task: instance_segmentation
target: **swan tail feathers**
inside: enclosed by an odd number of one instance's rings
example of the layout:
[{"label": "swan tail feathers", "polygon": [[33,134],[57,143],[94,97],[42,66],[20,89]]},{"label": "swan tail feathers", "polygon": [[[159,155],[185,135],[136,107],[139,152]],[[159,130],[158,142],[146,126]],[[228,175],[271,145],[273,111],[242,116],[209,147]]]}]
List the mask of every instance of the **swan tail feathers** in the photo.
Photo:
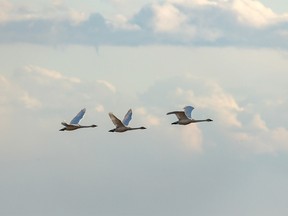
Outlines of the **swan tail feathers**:
[{"label": "swan tail feathers", "polygon": [[64,126],[68,126],[68,124],[64,121],[60,123]]}]

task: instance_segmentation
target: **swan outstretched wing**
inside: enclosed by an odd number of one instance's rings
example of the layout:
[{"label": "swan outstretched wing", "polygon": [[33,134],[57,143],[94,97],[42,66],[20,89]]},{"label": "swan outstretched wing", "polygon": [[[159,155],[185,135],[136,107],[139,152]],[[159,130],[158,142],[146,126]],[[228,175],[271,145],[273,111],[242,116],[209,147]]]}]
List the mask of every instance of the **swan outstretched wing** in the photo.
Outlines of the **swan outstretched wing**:
[{"label": "swan outstretched wing", "polygon": [[71,120],[70,124],[78,124],[83,117],[86,111],[85,107],[84,109],[83,109]]},{"label": "swan outstretched wing", "polygon": [[124,126],[122,122],[112,113],[110,111],[109,116],[115,126],[118,127]]},{"label": "swan outstretched wing", "polygon": [[125,126],[128,126],[129,123],[132,118],[132,111],[133,110],[129,109],[124,118],[122,122]]},{"label": "swan outstretched wing", "polygon": [[191,119],[192,117],[191,116],[192,110],[193,112],[194,107],[190,106],[185,106],[184,108],[184,112],[187,117]]},{"label": "swan outstretched wing", "polygon": [[167,115],[174,114],[176,115],[179,120],[183,119],[187,119],[187,117],[183,111],[175,111],[171,112],[168,112]]}]

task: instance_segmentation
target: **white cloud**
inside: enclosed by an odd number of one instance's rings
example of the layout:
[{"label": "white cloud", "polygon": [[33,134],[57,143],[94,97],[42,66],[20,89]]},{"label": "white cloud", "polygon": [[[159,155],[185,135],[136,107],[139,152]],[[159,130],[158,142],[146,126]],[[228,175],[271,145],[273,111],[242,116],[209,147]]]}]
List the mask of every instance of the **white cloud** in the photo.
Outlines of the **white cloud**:
[{"label": "white cloud", "polygon": [[253,152],[259,154],[276,154],[283,151],[288,151],[288,146],[287,141],[288,135],[288,131],[286,128],[280,127],[279,128],[271,129],[265,132],[249,131],[236,132],[232,133],[232,138],[236,141],[238,145],[246,149],[248,150],[246,151]]},{"label": "white cloud", "polygon": [[232,9],[236,12],[239,22],[240,22],[245,25],[249,25],[257,27],[264,27],[277,21],[278,16],[270,9],[266,7],[258,1],[244,0],[234,0],[232,4]]},{"label": "white cloud", "polygon": [[112,84],[109,82],[105,80],[97,80],[97,84],[98,83],[103,85],[111,91],[111,92],[116,93],[116,87]]},{"label": "white cloud", "polygon": [[186,20],[186,16],[182,13],[175,7],[171,4],[166,4],[160,5],[157,4],[153,5],[153,8],[155,15],[153,22],[155,29],[155,31],[164,32],[173,32],[177,31]]},{"label": "white cloud", "polygon": [[96,111],[99,112],[104,112],[105,110],[104,106],[102,104],[98,104],[95,108]]},{"label": "white cloud", "polygon": [[[273,127],[267,125],[266,121],[261,118],[260,114],[256,113],[256,114],[251,113],[254,115],[248,122],[246,122],[241,129],[234,131],[230,131],[233,138],[233,141],[235,141],[241,146],[248,150],[250,152],[261,154],[276,154],[279,152],[288,150],[288,142],[287,144],[288,136],[288,129],[282,126],[278,127]],[[251,111],[243,113],[249,116]]]},{"label": "white cloud", "polygon": [[237,102],[232,95],[226,92],[215,82],[209,81],[211,82],[206,82],[200,79],[194,82],[205,82],[203,83],[207,88],[205,94],[201,93],[201,95],[195,93],[191,90],[185,90],[179,87],[175,91],[175,96],[179,97],[183,97],[188,103],[192,104],[197,104],[197,108],[196,106],[195,109],[200,108],[207,108],[213,110],[217,115],[219,119],[223,123],[229,126],[241,127],[242,125],[237,116],[244,109],[240,107]]},{"label": "white cloud", "polygon": [[73,24],[79,24],[87,20],[89,16],[86,13],[77,11],[76,10],[70,9],[68,13],[69,20],[71,20]]},{"label": "white cloud", "polygon": [[[271,9],[266,7],[258,1],[244,0],[221,1],[195,0],[190,1],[184,0],[171,0],[163,3],[151,6],[152,13],[150,18],[145,19],[146,23],[150,21],[154,27],[153,30],[161,34],[157,35],[157,40],[161,39],[167,43],[192,44],[205,44],[224,45],[227,43],[233,45],[264,46],[274,44],[279,47],[276,37],[284,41],[283,33],[285,28],[284,23],[288,23],[288,14],[281,15],[274,13]],[[265,41],[262,36],[265,29]],[[146,9],[142,15],[148,14]]]},{"label": "white cloud", "polygon": [[0,14],[0,22],[3,22],[8,20],[9,18],[9,14],[11,11],[13,7],[11,3],[7,0],[8,1],[0,1],[0,9],[1,7]]},{"label": "white cloud", "polygon": [[81,81],[79,78],[73,77],[67,77],[63,75],[59,72],[54,70],[52,70],[45,68],[33,65],[28,65],[24,67],[25,72],[37,76],[35,77],[39,82],[43,83],[47,82],[47,79],[55,80],[59,80],[68,81],[68,82],[78,84],[76,83],[81,83]]},{"label": "white cloud", "polygon": [[112,20],[111,25],[116,29],[132,30],[130,31],[136,30],[134,31],[140,30],[140,27],[138,25],[129,23],[129,20],[126,16],[119,14],[115,16],[114,15],[113,22]]},{"label": "white cloud", "polygon": [[252,125],[257,129],[263,130],[264,131],[268,131],[268,129],[266,123],[261,117],[259,114],[256,114],[252,120]]},{"label": "white cloud", "polygon": [[[215,117],[214,121],[219,125],[225,126],[226,130],[222,132],[228,142],[230,136],[233,136],[233,142],[247,150],[247,151],[259,154],[275,154],[279,152],[288,150],[288,130],[284,127],[269,127],[266,122],[259,113],[253,113],[256,111],[247,110],[239,105],[236,99],[230,94],[226,92],[215,82],[210,81],[206,83],[201,80],[197,80],[197,82],[204,83],[206,93],[201,92],[179,88],[176,89],[176,96],[185,99],[186,103],[197,104],[193,114],[195,118],[196,108],[204,108],[213,110]],[[199,132],[198,140],[199,149],[201,149],[200,141],[201,137]],[[278,104],[274,106],[279,106],[283,103]],[[190,78],[191,85],[193,82]],[[257,106],[257,102],[255,102],[255,106]],[[251,114],[253,118],[250,118]]]},{"label": "white cloud", "polygon": [[26,92],[20,97],[20,99],[24,104],[26,108],[31,109],[36,109],[41,108],[42,104],[38,99],[34,98],[31,96]]},{"label": "white cloud", "polygon": [[62,21],[66,20],[71,22],[73,24],[77,24],[84,21],[88,19],[88,14],[66,7],[63,1],[59,0],[53,1],[51,5],[45,6],[41,8],[35,8],[28,4],[15,4],[5,0],[0,2],[0,23],[14,22],[17,21],[26,21],[49,20]]},{"label": "white cloud", "polygon": [[237,118],[237,114],[242,111],[244,109],[240,107],[234,97],[230,94],[224,91],[217,83],[214,82],[210,84],[210,85],[212,92],[211,98],[204,99],[203,104],[207,103],[207,105],[211,107],[216,109],[218,114],[220,114],[220,119],[228,124],[238,127],[241,127],[241,123]]},{"label": "white cloud", "polygon": [[6,24],[0,26],[1,33],[0,38],[0,43],[22,42],[35,43],[48,45],[67,44],[77,44],[94,46],[98,46],[103,44],[116,45],[168,44],[174,44],[226,46],[278,47],[283,49],[287,48],[287,37],[285,37],[287,30],[288,14],[278,14],[263,5],[260,1],[242,0],[233,0],[229,1],[219,0],[212,1],[204,0],[168,0],[161,3],[157,3],[145,5],[140,11],[130,18],[124,16],[120,14],[116,14],[112,20],[108,20],[98,13],[87,14],[68,7],[60,1],[52,4],[52,6],[40,9],[32,9],[24,5],[12,4],[7,1],[2,2],[2,9],[0,13],[0,22]]},{"label": "white cloud", "polygon": [[287,144],[288,136],[288,129],[283,127],[279,127],[277,128],[272,131],[272,136],[273,140],[275,140],[278,147],[279,148],[284,150],[288,150],[288,142]]},{"label": "white cloud", "polygon": [[37,109],[41,108],[42,104],[38,99],[32,96],[26,91],[18,85],[12,81],[3,76],[0,76],[1,93],[0,94],[0,104],[6,109],[10,109],[6,107],[8,107],[12,104],[17,104],[18,101],[22,104],[28,109]]},{"label": "white cloud", "polygon": [[[230,93],[226,91],[215,81],[208,81],[204,78],[196,78],[191,76],[179,75],[166,80],[162,80],[154,84],[143,97],[146,101],[147,106],[154,107],[161,106],[162,109],[156,112],[161,113],[157,117],[163,115],[163,119],[160,119],[160,123],[165,131],[169,127],[174,129],[170,133],[177,137],[180,143],[192,151],[200,153],[204,150],[204,143],[208,144],[213,141],[204,135],[208,130],[210,133],[209,137],[218,136],[215,134],[223,134],[223,139],[228,140],[230,139],[230,133],[235,130],[240,130],[246,126],[242,122],[241,116],[244,110],[239,104],[234,96]],[[213,122],[206,124],[193,124],[185,126],[171,126],[171,122],[177,117],[173,116],[165,116],[166,113],[173,110],[182,110],[185,105],[191,105],[195,107],[192,114],[192,118],[197,119],[205,119],[209,118],[213,119]],[[214,128],[212,132],[210,126]]]},{"label": "white cloud", "polygon": [[145,122],[145,124],[152,126],[158,126],[160,125],[160,121],[159,117],[156,116],[149,113],[146,109],[147,108],[141,107],[140,107],[135,110],[136,113],[142,116],[143,122]]},{"label": "white cloud", "polygon": [[[105,81],[96,84],[95,81],[81,81],[77,78],[66,76],[61,72],[33,65],[29,65],[20,68],[20,70],[16,71],[8,80],[7,76],[0,75],[0,83],[1,87],[0,98],[0,103],[2,107],[5,107],[5,110],[9,110],[11,106],[18,104],[20,109],[24,107],[28,109],[57,109],[57,107],[61,107],[61,104],[68,104],[71,109],[79,109],[79,105],[87,107],[94,107],[97,112],[104,112],[104,104],[107,105],[114,103],[111,100],[111,93],[115,93],[116,90],[114,86]],[[101,94],[96,94],[97,92],[101,92]]]},{"label": "white cloud", "polygon": [[[278,109],[284,111],[286,106],[282,99],[277,103],[270,101],[266,104],[267,97],[264,101],[258,100],[254,100],[248,103],[240,96],[239,99],[239,91],[236,96],[231,92],[227,90],[215,81],[205,78],[179,75],[168,79],[157,82],[147,91],[143,97],[150,107],[161,106],[162,110],[158,112],[164,114],[163,110],[169,111],[174,110],[182,110],[185,105],[191,105],[195,107],[192,114],[193,119],[203,119],[212,118],[213,122],[206,124],[179,127],[170,133],[179,138],[179,142],[188,147],[189,146],[197,152],[203,151],[205,143],[214,142],[209,138],[217,136],[216,145],[221,145],[227,142],[239,150],[261,154],[276,154],[279,152],[288,150],[287,137],[287,129],[284,125],[285,121],[275,123],[271,123],[271,117],[275,122],[275,118],[268,116],[272,113],[277,112]],[[166,122],[160,119],[161,127],[173,121],[172,117]],[[163,99],[159,103],[159,98]],[[247,104],[244,106],[239,104]],[[255,95],[259,94],[256,91]]]},{"label": "white cloud", "polygon": [[184,126],[181,131],[181,137],[182,141],[187,148],[194,152],[198,152],[199,153],[203,151],[203,142],[202,131],[196,126],[198,125],[187,125],[189,126]]},{"label": "white cloud", "polygon": [[217,5],[217,1],[205,0],[169,0],[167,1],[175,4],[177,4],[191,7],[200,6],[198,5],[202,6],[204,6],[211,5],[209,6]]}]

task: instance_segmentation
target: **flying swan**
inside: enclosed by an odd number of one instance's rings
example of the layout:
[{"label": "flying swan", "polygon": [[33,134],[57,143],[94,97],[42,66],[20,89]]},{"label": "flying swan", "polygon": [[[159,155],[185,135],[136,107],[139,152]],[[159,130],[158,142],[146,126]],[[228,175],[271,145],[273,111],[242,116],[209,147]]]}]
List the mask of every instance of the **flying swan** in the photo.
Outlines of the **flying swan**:
[{"label": "flying swan", "polygon": [[185,108],[184,106],[184,111],[178,111],[168,112],[167,115],[174,114],[175,114],[178,119],[179,120],[170,124],[186,125],[191,123],[204,122],[209,122],[213,121],[212,119],[196,120],[191,118],[191,114],[194,108],[195,107],[190,106],[186,106]]},{"label": "flying swan", "polygon": [[83,109],[73,118],[69,124],[65,122],[65,121],[61,123],[65,127],[59,130],[60,131],[66,131],[64,130],[70,131],[75,130],[81,128],[88,128],[93,127],[91,128],[97,127],[97,125],[93,125],[95,124],[88,126],[83,126],[79,124],[80,121],[83,117],[86,111],[85,107],[84,109]]},{"label": "flying swan", "polygon": [[128,125],[130,121],[132,118],[132,111],[133,110],[129,109],[124,118],[123,121],[119,120],[114,114],[110,112],[109,115],[109,116],[113,123],[113,124],[117,127],[108,131],[110,132],[124,132],[129,130],[146,129],[145,127],[135,127],[137,128],[128,127]]}]

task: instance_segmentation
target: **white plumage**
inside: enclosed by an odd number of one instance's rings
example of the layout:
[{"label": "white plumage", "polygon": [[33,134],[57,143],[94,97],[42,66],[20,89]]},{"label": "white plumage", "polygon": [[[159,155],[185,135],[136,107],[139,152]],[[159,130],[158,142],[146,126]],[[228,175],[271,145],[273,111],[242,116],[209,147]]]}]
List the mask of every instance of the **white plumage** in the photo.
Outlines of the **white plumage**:
[{"label": "white plumage", "polygon": [[79,123],[82,119],[85,114],[86,110],[85,108],[83,109],[71,120],[69,124],[65,122],[65,121],[61,123],[61,124],[66,127],[63,128],[59,130],[62,131],[66,131],[64,130],[70,131],[75,130],[81,128],[97,127],[97,125],[93,124],[89,126],[84,126],[79,124]]},{"label": "white plumage", "polygon": [[193,109],[194,111],[194,107],[190,106],[185,106],[184,109],[184,111],[176,111],[168,112],[167,115],[174,114],[175,114],[178,119],[179,120],[170,124],[174,124],[185,125],[192,123],[203,122],[207,122],[214,121],[211,119],[198,120],[192,119],[192,114],[191,116]]}]

